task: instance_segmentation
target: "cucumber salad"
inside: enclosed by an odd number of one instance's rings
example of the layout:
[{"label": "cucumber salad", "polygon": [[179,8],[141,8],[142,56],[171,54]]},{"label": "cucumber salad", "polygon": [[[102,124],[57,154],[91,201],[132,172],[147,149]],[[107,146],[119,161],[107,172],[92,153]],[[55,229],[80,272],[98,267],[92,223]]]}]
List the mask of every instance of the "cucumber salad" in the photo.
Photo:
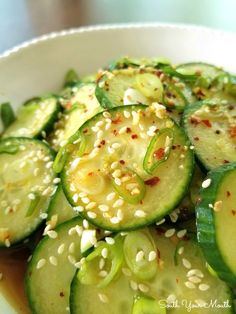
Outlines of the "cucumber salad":
[{"label": "cucumber salad", "polygon": [[[44,94],[28,100],[15,113],[9,102],[0,105],[3,128],[0,141],[0,251],[20,250],[26,247],[29,253],[24,285],[30,312],[36,314],[192,314],[235,313],[236,261],[236,76],[215,65],[199,62],[174,65],[164,58],[140,59],[121,57],[93,75],[80,78],[74,70],[67,71],[63,88],[55,94]],[[0,268],[0,280],[6,280]]]}]

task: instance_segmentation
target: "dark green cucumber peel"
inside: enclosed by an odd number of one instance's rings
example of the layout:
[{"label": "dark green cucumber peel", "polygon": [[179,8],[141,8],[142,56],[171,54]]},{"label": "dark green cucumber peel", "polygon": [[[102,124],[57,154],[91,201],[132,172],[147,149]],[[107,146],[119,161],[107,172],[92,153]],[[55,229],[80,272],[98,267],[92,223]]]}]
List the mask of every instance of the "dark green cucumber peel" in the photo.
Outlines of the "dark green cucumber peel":
[{"label": "dark green cucumber peel", "polygon": [[0,106],[0,113],[1,119],[5,130],[6,129],[16,120],[15,114],[10,104],[11,103],[2,103]]},{"label": "dark green cucumber peel", "polygon": [[[236,163],[231,163],[233,164],[224,165],[208,173],[208,177],[211,181],[211,185],[207,188],[202,188],[199,195],[201,202],[196,206],[197,226],[197,231],[198,241],[203,250],[205,256],[207,261],[210,265],[217,273],[220,279],[227,281],[230,284],[234,286],[236,285],[236,274],[233,274],[229,267],[227,265],[221,253],[218,245],[216,236],[214,212],[212,208],[209,207],[209,204],[214,204],[216,196],[220,187],[220,184],[225,175],[229,172],[236,169]],[[233,239],[224,239],[227,241],[233,241]],[[223,225],[225,223],[222,221]]]},{"label": "dark green cucumber peel", "polygon": [[[191,182],[192,176],[192,170],[189,175],[181,193],[176,198],[171,206],[165,209],[165,214],[159,215],[153,218],[149,219],[145,216],[145,225],[149,225],[154,223],[162,219],[164,215],[166,215],[172,212],[174,207],[175,209],[185,193],[186,187]],[[117,229],[116,225],[110,224],[104,224],[102,220],[99,220],[99,222],[95,219],[88,217],[85,211],[80,213],[81,216],[86,219],[92,224],[98,227],[98,228],[102,228],[106,230],[114,231],[115,232],[121,230]],[[78,140],[81,136],[83,134],[82,129],[89,129],[91,123],[95,122],[95,121],[99,120],[103,113],[98,113],[98,114],[86,122],[84,124],[71,138],[68,145],[72,145],[74,141]],[[66,183],[66,173],[65,168],[61,171],[61,175],[60,175],[64,192],[71,206],[76,207],[77,205],[73,200],[69,188]],[[113,115],[121,110],[131,110],[144,109],[148,107],[144,105],[129,105],[123,106],[113,108],[108,111]],[[125,228],[123,227],[121,228],[125,231],[132,230],[143,227],[144,225],[139,217],[140,222],[135,225],[131,225]],[[192,150],[188,150],[190,156],[189,165],[191,169],[194,167],[194,158]],[[187,147],[190,144],[185,134],[182,129],[179,129],[181,136],[186,142]],[[69,156],[68,153],[63,163],[65,165]],[[176,123],[173,124],[177,125]]]}]

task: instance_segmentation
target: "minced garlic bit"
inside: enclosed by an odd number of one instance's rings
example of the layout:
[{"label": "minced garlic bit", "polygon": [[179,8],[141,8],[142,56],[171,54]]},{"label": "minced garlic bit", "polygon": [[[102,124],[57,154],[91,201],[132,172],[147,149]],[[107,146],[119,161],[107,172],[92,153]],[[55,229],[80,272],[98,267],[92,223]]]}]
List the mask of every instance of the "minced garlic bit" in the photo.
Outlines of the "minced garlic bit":
[{"label": "minced garlic bit", "polygon": [[222,208],[222,203],[224,203],[220,200],[221,201],[216,201],[213,206],[213,209],[215,212],[219,212]]}]

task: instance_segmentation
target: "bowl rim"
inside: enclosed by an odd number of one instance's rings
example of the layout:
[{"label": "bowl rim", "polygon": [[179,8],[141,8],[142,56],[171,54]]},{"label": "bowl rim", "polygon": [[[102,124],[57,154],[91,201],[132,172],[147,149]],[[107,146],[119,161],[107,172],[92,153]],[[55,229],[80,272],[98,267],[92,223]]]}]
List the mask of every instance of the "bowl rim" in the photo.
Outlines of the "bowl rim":
[{"label": "bowl rim", "polygon": [[133,22],[131,23],[125,23],[103,24],[92,25],[59,30],[61,31],[54,31],[38,36],[32,38],[10,48],[0,53],[0,61],[20,51],[25,49],[30,46],[36,45],[38,43],[43,42],[65,36],[83,33],[89,33],[93,32],[102,31],[122,29],[141,29],[154,28],[173,29],[184,30],[192,32],[201,32],[217,35],[215,36],[234,37],[236,41],[236,32],[205,26],[193,24],[176,23],[156,22]]}]

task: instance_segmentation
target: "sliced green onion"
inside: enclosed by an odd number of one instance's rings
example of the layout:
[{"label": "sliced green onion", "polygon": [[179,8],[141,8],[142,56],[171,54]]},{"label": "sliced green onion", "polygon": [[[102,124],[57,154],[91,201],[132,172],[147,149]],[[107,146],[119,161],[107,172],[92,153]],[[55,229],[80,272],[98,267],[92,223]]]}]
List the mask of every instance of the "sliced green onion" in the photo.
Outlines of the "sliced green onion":
[{"label": "sliced green onion", "polygon": [[174,137],[173,130],[169,128],[165,128],[158,132],[151,140],[144,158],[143,165],[144,170],[149,174],[153,174],[154,172],[160,164],[168,159],[171,150]]},{"label": "sliced green onion", "polygon": [[147,231],[132,231],[134,232],[129,232],[125,239],[123,248],[125,260],[128,266],[135,276],[142,280],[148,280],[154,277],[157,271],[157,259],[150,259],[150,252],[156,252],[156,248],[151,236]]},{"label": "sliced green onion", "polygon": [[15,115],[13,110],[10,104],[11,103],[2,103],[0,107],[1,118],[4,128],[5,129],[9,127],[15,120]]},{"label": "sliced green onion", "polygon": [[29,217],[34,213],[36,208],[39,203],[41,197],[39,196],[41,195],[35,194],[34,193],[35,198],[30,201],[30,204],[26,213],[25,217]]},{"label": "sliced green onion", "polygon": [[68,156],[68,152],[67,151],[66,146],[62,146],[57,154],[53,164],[53,171],[56,173],[60,173],[62,170],[64,166]]},{"label": "sliced green onion", "polygon": [[147,296],[138,296],[134,301],[134,302],[132,310],[132,314],[166,314],[166,304],[165,300],[157,300]]},{"label": "sliced green onion", "polygon": [[194,74],[191,72],[186,72],[180,69],[176,70],[172,67],[167,65],[168,66],[164,65],[161,68],[164,73],[172,77],[173,76],[184,80],[185,81],[194,82],[198,79],[199,75]]},{"label": "sliced green onion", "polygon": [[31,98],[24,102],[23,105],[24,106],[38,105],[39,101],[41,101],[41,98],[37,97],[32,97],[34,98]]},{"label": "sliced green onion", "polygon": [[[122,249],[123,239],[120,237],[116,237],[114,245],[110,245],[104,242],[100,242],[100,245],[91,253],[87,256],[82,264],[77,276],[81,283],[87,285],[97,285],[97,287],[102,288],[106,287],[117,275],[120,272],[123,261],[123,254]],[[104,266],[101,270],[99,265],[102,258],[103,258],[105,262]],[[103,257],[106,250],[106,258]]]},{"label": "sliced green onion", "polygon": [[121,172],[121,179],[123,178],[127,179],[124,181],[120,180],[120,184],[117,184],[116,179],[112,175],[110,176],[112,181],[113,186],[117,193],[127,202],[131,204],[137,204],[143,199],[145,195],[146,189],[144,182],[140,176],[135,172],[125,167],[118,170],[122,171]]}]

